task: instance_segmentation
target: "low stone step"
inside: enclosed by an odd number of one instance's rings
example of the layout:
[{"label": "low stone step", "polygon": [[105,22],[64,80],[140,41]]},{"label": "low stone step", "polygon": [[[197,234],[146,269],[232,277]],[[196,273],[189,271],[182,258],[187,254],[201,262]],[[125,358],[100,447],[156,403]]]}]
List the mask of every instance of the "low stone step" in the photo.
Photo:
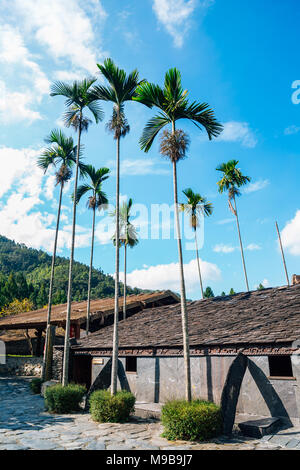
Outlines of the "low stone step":
[{"label": "low stone step", "polygon": [[240,430],[244,436],[252,437],[257,438],[261,438],[266,435],[272,434],[276,432],[280,429],[281,423],[280,418],[274,417],[269,418],[263,418],[255,420],[251,420],[239,423],[238,425]]},{"label": "low stone step", "polygon": [[157,403],[142,403],[136,402],[135,407],[135,416],[137,416],[143,418],[152,418],[157,419],[159,420],[161,416],[161,409],[162,405]]}]

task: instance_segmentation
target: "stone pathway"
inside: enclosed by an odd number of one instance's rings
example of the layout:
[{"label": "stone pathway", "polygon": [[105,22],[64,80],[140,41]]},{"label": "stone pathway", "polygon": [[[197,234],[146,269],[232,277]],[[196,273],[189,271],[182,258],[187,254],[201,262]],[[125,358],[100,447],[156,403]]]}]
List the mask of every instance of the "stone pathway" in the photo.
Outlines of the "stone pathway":
[{"label": "stone pathway", "polygon": [[42,450],[73,450],[77,449],[96,450],[129,450],[133,449],[146,450],[225,450],[294,449],[300,449],[300,429],[292,428],[272,436],[268,436],[260,440],[238,438],[230,439],[221,437],[208,443],[195,443],[179,441],[170,442],[160,437],[163,428],[159,422],[149,419],[133,417],[130,422],[124,424],[98,423],[93,422],[88,413],[79,413],[68,415],[53,415],[44,411],[44,401],[42,397],[31,393],[28,378],[0,378],[0,450],[23,450],[27,449]]}]

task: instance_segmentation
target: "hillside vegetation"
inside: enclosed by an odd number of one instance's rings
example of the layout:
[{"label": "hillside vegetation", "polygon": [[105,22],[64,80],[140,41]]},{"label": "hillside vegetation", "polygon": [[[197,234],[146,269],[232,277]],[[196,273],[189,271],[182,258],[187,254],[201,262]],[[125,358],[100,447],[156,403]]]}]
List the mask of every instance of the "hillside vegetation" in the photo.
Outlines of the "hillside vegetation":
[{"label": "hillside vegetation", "polygon": [[[45,306],[48,302],[48,291],[51,263],[51,257],[44,251],[26,247],[24,244],[19,244],[0,235],[0,309],[7,305],[16,299],[21,300],[27,298],[32,301],[34,308],[40,308]],[[56,263],[53,302],[54,304],[65,303],[67,298],[69,259],[57,256]],[[92,299],[107,297],[112,297],[114,294],[114,280],[112,276],[105,274],[102,270],[94,269],[93,276],[91,294]],[[79,262],[75,262],[73,268],[73,300],[79,301],[87,299],[88,270],[88,266]],[[141,289],[127,287],[128,294],[136,294],[141,292]],[[123,293],[123,284],[121,284],[120,293]]]}]

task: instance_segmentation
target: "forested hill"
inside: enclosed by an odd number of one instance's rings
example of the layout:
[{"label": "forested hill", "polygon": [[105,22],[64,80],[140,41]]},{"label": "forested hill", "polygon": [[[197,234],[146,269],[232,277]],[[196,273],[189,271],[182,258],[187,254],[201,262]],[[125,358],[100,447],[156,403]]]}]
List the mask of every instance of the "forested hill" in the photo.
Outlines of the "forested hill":
[{"label": "forested hill", "polygon": [[[48,300],[48,290],[52,257],[41,250],[32,249],[27,247],[23,244],[19,244],[0,235],[0,308],[16,299],[21,300],[28,297],[33,303],[34,307],[39,308],[47,304]],[[55,273],[53,302],[57,304],[66,302],[67,294],[69,261],[67,258],[57,257]],[[93,299],[106,297],[114,295],[114,280],[112,276],[105,274],[100,270],[93,269],[93,277],[91,295]],[[74,262],[73,269],[73,285],[72,294],[74,300],[86,300],[87,296],[88,270],[88,266],[78,262]],[[138,293],[142,290],[127,288],[128,293]],[[121,294],[123,290],[123,285],[121,285]]]}]

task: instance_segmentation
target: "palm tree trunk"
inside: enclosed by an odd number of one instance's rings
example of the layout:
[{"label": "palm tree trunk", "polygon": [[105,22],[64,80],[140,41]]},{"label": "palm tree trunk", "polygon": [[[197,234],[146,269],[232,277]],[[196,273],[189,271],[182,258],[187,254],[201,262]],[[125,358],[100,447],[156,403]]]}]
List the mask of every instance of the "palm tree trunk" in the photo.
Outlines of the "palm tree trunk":
[{"label": "palm tree trunk", "polygon": [[196,251],[197,261],[199,276],[200,281],[200,285],[202,297],[202,299],[204,299],[204,295],[202,279],[200,264],[198,248],[197,238],[196,229],[195,231],[195,239]]},{"label": "palm tree trunk", "polygon": [[126,280],[127,264],[127,245],[125,242],[124,247],[124,289],[123,308],[123,320],[127,319],[126,318],[126,292],[127,284]]},{"label": "palm tree trunk", "polygon": [[70,323],[71,315],[72,293],[72,275],[74,254],[75,242],[76,213],[76,199],[78,179],[79,167],[80,144],[81,140],[81,136],[82,110],[80,110],[80,120],[78,132],[78,140],[76,160],[76,168],[74,189],[73,212],[72,234],[70,259],[69,266],[68,292],[67,297],[67,311],[66,318],[65,335],[64,348],[63,371],[62,383],[64,387],[68,384],[69,372],[69,359],[70,337]]},{"label": "palm tree trunk", "polygon": [[92,234],[91,250],[90,265],[89,272],[88,289],[87,308],[86,329],[86,334],[88,337],[89,332],[90,314],[90,301],[91,287],[92,273],[93,261],[94,243],[95,223],[95,206],[93,209],[93,213]]},{"label": "palm tree trunk", "polygon": [[51,359],[48,352],[50,329],[52,303],[53,289],[54,275],[57,245],[59,227],[61,210],[62,196],[64,184],[65,183],[61,182],[60,189],[59,203],[57,217],[56,230],[54,244],[51,269],[49,291],[48,309],[47,316],[47,322],[45,343],[44,352],[42,372],[42,380],[48,380],[51,378],[47,376],[46,371],[50,371],[49,363]]},{"label": "palm tree trunk", "polygon": [[111,394],[115,395],[117,391],[118,365],[118,328],[119,306],[119,237],[119,195],[120,187],[119,189],[120,179],[120,136],[117,139],[116,172],[116,234],[116,238],[115,279],[115,291],[114,314],[113,346],[112,361],[111,384]]},{"label": "palm tree trunk", "polygon": [[278,236],[280,246],[282,257],[285,273],[287,281],[287,284],[289,288],[290,286],[289,278],[288,274],[285,257],[283,249],[281,237],[277,221],[275,223]]},{"label": "palm tree trunk", "polygon": [[249,288],[248,279],[247,275],[245,262],[244,255],[243,247],[240,230],[238,214],[237,209],[235,196],[233,196],[234,206],[236,217],[238,232],[240,244],[241,252],[242,259],[244,272],[246,284],[247,291],[249,292]]},{"label": "palm tree trunk", "polygon": [[[176,228],[178,243],[179,265],[180,271],[181,307],[182,322],[183,344],[184,361],[185,373],[185,393],[187,401],[191,401],[191,384],[190,361],[189,345],[188,324],[188,317],[186,303],[186,297],[184,277],[183,264],[182,250],[180,229],[179,218],[178,203],[177,184],[177,172],[176,163],[177,162],[173,161],[173,174],[174,196],[176,226]],[[175,132],[175,125],[173,122],[173,132]]]}]

